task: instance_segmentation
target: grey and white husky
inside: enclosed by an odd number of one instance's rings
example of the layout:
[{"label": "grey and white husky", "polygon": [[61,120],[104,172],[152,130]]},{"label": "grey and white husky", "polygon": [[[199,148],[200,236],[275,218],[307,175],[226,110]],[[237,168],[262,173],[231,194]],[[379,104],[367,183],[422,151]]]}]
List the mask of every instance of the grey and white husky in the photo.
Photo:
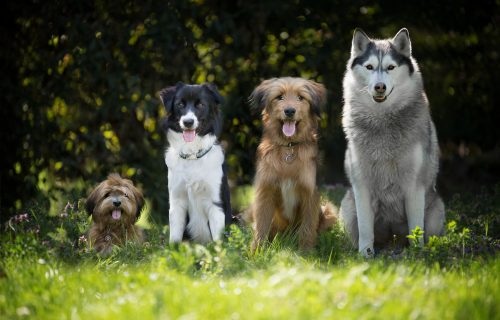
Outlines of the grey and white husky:
[{"label": "grey and white husky", "polygon": [[401,244],[407,242],[406,236],[418,226],[423,229],[425,239],[432,235],[439,235],[443,232],[444,218],[444,205],[435,188],[435,183],[439,165],[439,150],[435,127],[431,119],[428,102],[423,85],[422,77],[415,59],[411,55],[411,44],[408,30],[403,28],[392,39],[380,40],[372,40],[362,31],[358,29],[354,32],[350,57],[343,82],[344,104],[342,121],[348,144],[345,157],[345,170],[352,187],[342,200],[340,214],[350,238],[364,256],[369,257],[374,256],[374,245],[380,247],[397,241]]}]

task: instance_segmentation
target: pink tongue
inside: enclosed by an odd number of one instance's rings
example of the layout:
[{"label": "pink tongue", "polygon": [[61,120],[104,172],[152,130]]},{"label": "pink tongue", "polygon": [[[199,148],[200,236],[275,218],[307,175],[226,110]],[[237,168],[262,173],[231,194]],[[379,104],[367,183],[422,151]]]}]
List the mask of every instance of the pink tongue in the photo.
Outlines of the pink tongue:
[{"label": "pink tongue", "polygon": [[183,133],[183,138],[185,142],[192,142],[194,140],[196,135],[195,130],[184,130]]},{"label": "pink tongue", "polygon": [[288,122],[284,122],[282,129],[283,132],[285,136],[290,137],[294,135],[296,130],[295,121],[286,121]]},{"label": "pink tongue", "polygon": [[121,215],[121,211],[119,210],[113,210],[112,214],[112,218],[115,220],[116,220],[120,219]]}]

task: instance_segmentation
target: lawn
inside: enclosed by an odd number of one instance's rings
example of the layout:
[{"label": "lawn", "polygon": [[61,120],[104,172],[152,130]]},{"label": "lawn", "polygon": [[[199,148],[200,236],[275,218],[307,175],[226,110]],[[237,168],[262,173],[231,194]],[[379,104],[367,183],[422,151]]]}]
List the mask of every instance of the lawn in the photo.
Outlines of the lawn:
[{"label": "lawn", "polygon": [[[83,235],[89,223],[81,205],[69,206],[58,216],[48,217],[39,206],[26,211],[27,215],[14,217],[5,227],[0,244],[0,319],[30,318],[40,319],[333,319],[500,319],[500,244],[499,240],[500,188],[470,196],[457,196],[447,202],[447,235],[433,240],[423,248],[411,245],[402,253],[396,254],[389,250],[379,253],[374,260],[360,258],[349,244],[342,228],[338,227],[320,235],[316,249],[308,253],[299,252],[293,238],[284,236],[254,254],[248,250],[251,234],[245,227],[231,226],[224,241],[206,246],[185,243],[175,246],[168,246],[168,227],[152,223],[147,231],[148,241],[143,245],[128,245],[124,248],[116,248],[111,256],[102,258],[88,251]],[[338,204],[342,190],[323,193]]]}]

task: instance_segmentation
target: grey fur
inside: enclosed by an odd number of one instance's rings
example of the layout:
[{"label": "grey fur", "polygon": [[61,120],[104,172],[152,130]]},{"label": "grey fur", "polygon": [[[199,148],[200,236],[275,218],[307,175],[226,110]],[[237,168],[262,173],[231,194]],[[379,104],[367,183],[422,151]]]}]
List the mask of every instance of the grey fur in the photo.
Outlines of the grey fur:
[{"label": "grey fur", "polygon": [[[364,45],[365,51],[359,51],[359,37],[365,35],[355,32],[351,54],[344,80],[344,94],[343,127],[348,143],[345,159],[345,170],[352,187],[342,200],[340,214],[351,240],[361,253],[368,257],[373,255],[374,245],[378,247],[390,244],[395,234],[405,244],[409,229],[417,225],[424,229],[426,241],[430,235],[442,235],[444,222],[444,204],[435,189],[435,183],[439,168],[439,149],[435,127],[431,119],[427,97],[424,91],[422,78],[416,61],[410,56],[402,58],[404,54],[396,50],[396,45],[401,46],[406,53],[411,53],[408,31],[404,28],[391,40],[372,40]],[[372,100],[369,78],[375,76],[364,69],[363,63],[372,56],[379,57],[389,55],[396,63],[403,61],[394,74],[383,70],[374,70],[370,72],[380,72],[376,82],[389,78],[395,83],[383,102]],[[400,39],[406,35],[407,43]],[[364,199],[356,202],[356,191],[358,199]],[[378,64],[383,65],[379,58]],[[395,45],[394,39],[399,40]]]}]

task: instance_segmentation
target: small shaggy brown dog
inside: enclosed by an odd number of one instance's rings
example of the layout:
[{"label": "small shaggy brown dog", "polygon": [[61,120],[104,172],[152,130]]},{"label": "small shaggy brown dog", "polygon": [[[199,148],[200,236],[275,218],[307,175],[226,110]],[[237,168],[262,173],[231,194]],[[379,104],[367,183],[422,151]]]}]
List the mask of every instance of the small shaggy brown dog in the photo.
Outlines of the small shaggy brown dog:
[{"label": "small shaggy brown dog", "polygon": [[317,142],[317,132],[320,108],[326,101],[326,90],[322,84],[300,78],[285,77],[265,80],[254,90],[249,99],[253,107],[262,113],[263,127],[263,137],[257,151],[257,165],[254,185],[255,191],[255,198],[249,213],[254,223],[254,238],[252,244],[253,251],[265,240],[273,238],[276,234],[290,228],[298,233],[299,247],[304,250],[311,249],[316,243],[317,232],[327,228],[336,221],[336,215],[331,204],[320,207],[320,198],[316,185],[316,172],[318,151]]},{"label": "small shaggy brown dog", "polygon": [[143,233],[141,229],[134,225],[139,217],[144,203],[144,199],[142,194],[133,184],[131,180],[121,178],[118,174],[110,174],[107,179],[100,183],[91,193],[87,199],[86,204],[86,211],[92,215],[93,223],[89,232],[89,238],[90,246],[101,254],[106,255],[110,253],[114,245],[122,245],[127,241],[143,242]]}]

